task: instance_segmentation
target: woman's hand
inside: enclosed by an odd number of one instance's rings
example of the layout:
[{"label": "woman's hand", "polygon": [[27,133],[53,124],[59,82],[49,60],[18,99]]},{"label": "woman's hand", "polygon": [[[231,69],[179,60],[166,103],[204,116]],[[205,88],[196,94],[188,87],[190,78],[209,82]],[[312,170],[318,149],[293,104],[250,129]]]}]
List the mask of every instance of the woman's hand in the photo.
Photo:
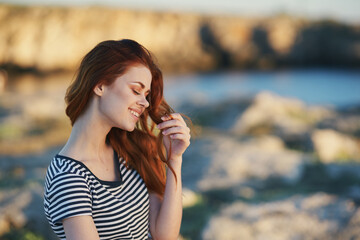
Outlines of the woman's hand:
[{"label": "woman's hand", "polygon": [[[162,132],[164,136],[163,141],[165,147],[168,155],[171,154],[171,157],[172,158],[181,157],[182,155],[190,144],[190,131],[181,115],[178,113],[172,113],[174,114],[167,115],[162,117],[163,122],[157,125],[157,126]],[[171,143],[171,153],[170,152],[170,141]]]}]

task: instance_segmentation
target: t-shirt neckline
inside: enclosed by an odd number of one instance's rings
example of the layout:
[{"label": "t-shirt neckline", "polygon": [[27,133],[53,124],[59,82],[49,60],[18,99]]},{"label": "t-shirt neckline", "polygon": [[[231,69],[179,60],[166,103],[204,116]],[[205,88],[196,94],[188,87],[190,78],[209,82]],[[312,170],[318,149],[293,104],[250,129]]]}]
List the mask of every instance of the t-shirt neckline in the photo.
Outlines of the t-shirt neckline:
[{"label": "t-shirt neckline", "polygon": [[112,181],[110,181],[102,180],[95,175],[84,163],[80,161],[70,157],[64,155],[58,154],[56,154],[55,158],[64,158],[72,161],[75,162],[83,167],[88,171],[89,171],[91,175],[95,177],[101,184],[105,185],[109,185],[114,187],[119,186],[123,183],[122,172],[121,174],[120,165],[121,164],[120,162],[115,151],[114,152],[114,157],[116,157],[118,165],[117,168],[119,172],[120,180]]}]

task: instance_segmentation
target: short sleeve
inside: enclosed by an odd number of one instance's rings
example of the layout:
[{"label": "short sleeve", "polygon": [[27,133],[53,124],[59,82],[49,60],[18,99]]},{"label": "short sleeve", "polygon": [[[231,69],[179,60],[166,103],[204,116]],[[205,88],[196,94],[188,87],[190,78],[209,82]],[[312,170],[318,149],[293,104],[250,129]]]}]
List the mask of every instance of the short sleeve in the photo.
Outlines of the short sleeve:
[{"label": "short sleeve", "polygon": [[58,175],[53,178],[50,185],[45,194],[48,204],[48,214],[51,220],[55,224],[66,218],[83,215],[92,215],[92,199],[88,185],[84,177],[76,174],[70,173],[63,173]]}]

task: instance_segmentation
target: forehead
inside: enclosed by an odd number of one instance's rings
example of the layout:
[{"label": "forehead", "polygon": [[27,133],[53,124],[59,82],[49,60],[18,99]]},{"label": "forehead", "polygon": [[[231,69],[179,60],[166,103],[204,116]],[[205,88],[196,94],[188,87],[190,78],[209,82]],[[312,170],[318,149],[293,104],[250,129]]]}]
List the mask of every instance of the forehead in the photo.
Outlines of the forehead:
[{"label": "forehead", "polygon": [[141,85],[141,82],[145,87],[146,89],[150,89],[152,78],[152,77],[151,73],[149,69],[143,65],[138,64],[140,65],[135,65],[129,66],[129,67],[125,73],[119,78],[122,78],[127,83],[132,83],[136,84]]}]

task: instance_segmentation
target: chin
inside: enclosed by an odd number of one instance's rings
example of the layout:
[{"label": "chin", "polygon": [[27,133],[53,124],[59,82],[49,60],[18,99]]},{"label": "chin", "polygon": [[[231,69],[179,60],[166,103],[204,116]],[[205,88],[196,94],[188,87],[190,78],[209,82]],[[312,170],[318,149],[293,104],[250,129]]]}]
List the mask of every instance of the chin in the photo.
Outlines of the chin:
[{"label": "chin", "polygon": [[131,126],[127,126],[124,128],[122,129],[128,132],[133,132],[135,129],[135,125]]},{"label": "chin", "polygon": [[120,129],[124,131],[131,132],[135,130],[135,124],[133,125],[123,125],[125,124],[118,125],[118,124],[115,126],[113,126]]},{"label": "chin", "polygon": [[133,129],[127,130],[129,132],[133,132],[135,129],[135,127],[131,128]]}]

